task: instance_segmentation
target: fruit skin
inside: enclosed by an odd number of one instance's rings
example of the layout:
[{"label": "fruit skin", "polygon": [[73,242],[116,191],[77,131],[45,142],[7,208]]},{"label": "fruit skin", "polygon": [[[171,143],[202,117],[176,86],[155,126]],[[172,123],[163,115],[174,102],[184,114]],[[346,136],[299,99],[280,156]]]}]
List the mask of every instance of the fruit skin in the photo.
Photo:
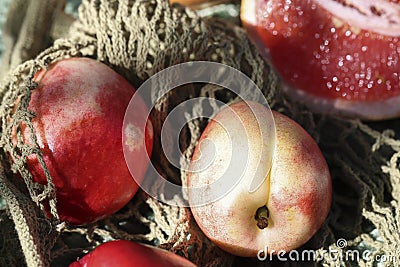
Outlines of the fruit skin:
[{"label": "fruit skin", "polygon": [[[224,131],[221,124],[228,128],[233,126],[231,140],[237,140],[237,146],[243,146],[247,138],[245,131],[235,131],[236,123],[232,110],[240,116],[243,125],[249,135],[250,144],[248,168],[237,186],[226,195],[217,201],[205,205],[190,207],[196,221],[207,237],[224,250],[235,255],[245,257],[253,257],[257,256],[258,251],[267,247],[269,253],[274,254],[281,250],[287,251],[298,248],[310,239],[322,225],[329,213],[332,193],[331,178],[327,164],[318,146],[308,133],[299,125],[289,118],[277,112],[273,112],[276,128],[276,139],[275,150],[272,162],[272,168],[267,168],[256,174],[266,178],[258,189],[251,193],[248,186],[254,177],[254,170],[260,157],[261,149],[268,149],[268,146],[274,146],[273,141],[268,143],[269,138],[260,136],[257,123],[248,106],[242,101],[220,111],[207,126],[202,135],[193,155],[191,169],[205,167],[202,172],[189,172],[188,183],[189,203],[193,203],[202,197],[200,193],[193,194],[194,188],[210,183],[221,177],[231,159],[229,143],[224,135]],[[263,229],[258,228],[255,216],[257,209],[265,205],[269,211],[268,226]],[[249,102],[251,107],[262,119],[262,128],[266,119],[262,114],[265,107],[253,102]],[[210,155],[206,152],[214,145],[216,154],[213,162],[207,167],[205,163]],[[265,160],[261,160],[260,164],[270,165]],[[244,152],[242,159],[247,160]],[[201,143],[205,138],[209,141]],[[206,188],[211,191],[215,189]]]},{"label": "fruit skin", "polygon": [[[331,113],[370,120],[377,120],[396,117],[400,116],[400,86],[399,67],[400,55],[398,50],[400,33],[390,33],[400,28],[394,23],[393,29],[387,29],[387,35],[373,31],[376,29],[364,29],[356,25],[353,18],[353,24],[348,24],[346,19],[339,18],[318,3],[324,3],[335,6],[341,4],[334,0],[319,1],[315,0],[309,1],[295,0],[291,1],[277,0],[242,0],[241,19],[251,38],[264,56],[270,58],[277,69],[286,82],[286,92],[293,98],[305,103],[315,112]],[[384,25],[386,16],[360,15],[349,7],[340,7],[345,11],[353,12],[361,25],[365,24],[372,19],[379,20],[375,25]],[[364,1],[351,1],[355,6]],[[341,13],[335,9],[331,12]],[[392,3],[393,7],[398,4]]]},{"label": "fruit skin", "polygon": [[[124,157],[122,143],[122,128],[125,111],[135,90],[126,80],[104,64],[90,58],[71,58],[56,62],[45,71],[41,71],[33,78],[39,85],[32,93],[28,108],[37,115],[32,119],[38,143],[55,186],[58,212],[60,220],[75,224],[83,224],[90,223],[103,218],[115,212],[128,203],[138,189],[138,187],[128,169]],[[144,102],[137,106],[137,114],[133,116],[131,121],[132,129],[136,130],[136,139],[130,155],[137,163],[138,167],[136,181],[142,181],[149,162],[149,156],[152,149],[153,135],[151,122],[147,121],[145,134],[140,125],[145,125],[146,118],[140,117],[148,113]],[[47,183],[43,170],[36,156],[31,154],[27,159],[27,166],[33,177],[34,181],[43,184]],[[32,143],[30,132],[26,125],[21,125],[24,141],[28,143]],[[124,134],[128,133],[124,128]]]},{"label": "fruit skin", "polygon": [[93,251],[86,255],[81,259],[69,265],[69,267],[131,267],[135,266],[146,267],[195,267],[195,265],[186,259],[168,251],[154,247],[124,240],[118,240],[105,243],[98,246]]}]

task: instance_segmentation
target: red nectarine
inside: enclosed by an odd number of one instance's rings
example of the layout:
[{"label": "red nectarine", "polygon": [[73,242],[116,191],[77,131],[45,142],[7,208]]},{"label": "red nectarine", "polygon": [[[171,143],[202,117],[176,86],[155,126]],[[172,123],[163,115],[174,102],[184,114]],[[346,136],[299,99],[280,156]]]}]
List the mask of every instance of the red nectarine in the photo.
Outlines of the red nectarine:
[{"label": "red nectarine", "polygon": [[286,83],[286,91],[290,96],[307,104],[313,111],[338,114],[372,120],[396,117],[400,115],[400,55],[399,51],[400,23],[400,5],[394,0],[366,1],[362,0],[352,1],[318,0],[305,1],[301,0],[243,0],[241,14],[242,21],[251,38],[266,57],[270,58]]},{"label": "red nectarine", "polygon": [[81,259],[69,265],[69,267],[131,267],[135,266],[146,267],[197,267],[188,260],[173,253],[162,249],[126,240],[116,240],[101,244],[88,254]]},{"label": "red nectarine", "polygon": [[[153,134],[151,122],[144,117],[147,113],[147,108],[144,102],[136,107],[136,114],[132,115],[126,129],[122,129],[125,111],[135,90],[125,79],[107,66],[95,60],[87,58],[70,58],[53,63],[48,70],[41,70],[35,77],[38,86],[32,93],[28,109],[36,114],[32,120],[38,144],[55,186],[57,203],[57,209],[60,219],[75,224],[81,224],[93,222],[113,213],[123,207],[134,195],[138,188],[127,167],[123,153],[122,134],[128,135],[130,142],[126,144],[130,149],[129,156],[133,158],[137,167],[135,181],[142,181],[149,162],[149,155],[152,149]],[[44,171],[35,154],[27,157],[27,165],[35,182],[46,184],[47,180]],[[21,125],[24,141],[28,143],[32,143],[30,130],[25,125]]]}]

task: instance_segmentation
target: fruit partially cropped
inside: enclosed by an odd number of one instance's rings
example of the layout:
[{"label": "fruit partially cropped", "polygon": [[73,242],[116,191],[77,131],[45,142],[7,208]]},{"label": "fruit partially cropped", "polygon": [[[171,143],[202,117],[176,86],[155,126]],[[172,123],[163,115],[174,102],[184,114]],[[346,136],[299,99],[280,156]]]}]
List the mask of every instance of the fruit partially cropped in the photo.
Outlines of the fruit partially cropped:
[{"label": "fruit partially cropped", "polygon": [[133,267],[137,266],[144,267],[197,267],[188,260],[171,252],[154,247],[124,240],[117,240],[105,243],[98,246],[94,250],[77,261],[69,265],[69,267]]},{"label": "fruit partially cropped", "polygon": [[[124,144],[130,148],[129,157],[136,162],[137,172],[136,182],[142,180],[149,163],[149,156],[152,149],[153,135],[151,122],[146,118],[147,108],[144,102],[136,107],[136,113],[131,118],[126,129],[122,129],[125,111],[135,90],[124,78],[107,66],[95,60],[84,58],[72,58],[59,61],[50,66],[48,70],[41,70],[35,77],[38,87],[32,93],[28,109],[34,112],[35,116],[32,120],[38,144],[55,186],[57,203],[57,210],[61,220],[76,224],[83,224],[93,222],[111,214],[122,208],[136,193],[138,187],[127,167],[123,153],[122,134],[129,136],[130,143]],[[30,155],[27,159],[27,166],[32,175],[35,182],[46,184],[47,180],[36,155]],[[24,142],[33,143],[31,133],[26,125],[21,125]]]},{"label": "fruit partially cropped", "polygon": [[[332,190],[330,173],[326,162],[317,144],[302,127],[291,119],[277,112],[272,112],[274,121],[271,120],[263,105],[253,102],[239,102],[223,109],[211,120],[202,134],[193,155],[188,182],[189,201],[194,218],[206,236],[223,249],[235,255],[247,257],[255,257],[259,251],[268,248],[268,253],[274,254],[281,250],[288,251],[298,248],[309,240],[323,224],[330,210]],[[219,194],[214,200],[206,203],[200,203],[209,196]],[[275,137],[264,127],[272,127],[274,122],[276,133]],[[265,152],[272,148],[274,152],[272,158]],[[231,179],[224,184],[218,183],[219,179]],[[238,182],[229,190],[225,189],[231,187],[230,180]],[[252,188],[253,181],[261,182]],[[245,168],[237,167],[242,164]]]},{"label": "fruit partially cropped", "polygon": [[383,0],[373,1],[357,0],[353,1],[317,0],[306,1],[298,0],[287,1],[283,0],[243,0],[241,14],[242,21],[250,36],[265,57],[270,58],[286,82],[286,91],[292,97],[305,103],[315,112],[325,112],[371,120],[376,120],[400,116],[400,6],[398,1]]}]

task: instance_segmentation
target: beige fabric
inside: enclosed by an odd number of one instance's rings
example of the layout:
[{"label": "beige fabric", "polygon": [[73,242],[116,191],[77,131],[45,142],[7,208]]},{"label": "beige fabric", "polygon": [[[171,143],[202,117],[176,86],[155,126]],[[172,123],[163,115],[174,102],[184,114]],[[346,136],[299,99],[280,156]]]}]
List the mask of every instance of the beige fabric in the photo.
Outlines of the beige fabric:
[{"label": "beige fabric", "polygon": [[[381,125],[370,125],[356,121],[312,114],[305,108],[289,101],[281,95],[279,81],[268,63],[263,61],[247,38],[243,29],[221,20],[199,18],[195,12],[176,5],[172,7],[164,0],[119,1],[97,0],[84,0],[79,11],[79,20],[73,24],[67,38],[57,40],[33,60],[23,62],[10,72],[0,87],[1,144],[0,195],[8,204],[8,211],[2,211],[0,219],[2,243],[0,247],[0,266],[11,265],[24,259],[29,266],[65,265],[100,243],[113,239],[123,238],[154,244],[184,256],[201,266],[232,266],[233,261],[241,261],[215,247],[199,230],[188,209],[168,206],[149,197],[142,191],[121,211],[103,221],[86,226],[69,226],[57,220],[55,191],[49,174],[46,187],[31,182],[29,173],[24,166],[26,156],[33,153],[41,157],[37,146],[31,147],[19,141],[16,147],[12,145],[11,134],[13,128],[23,122],[32,127],[30,121],[33,115],[27,109],[31,90],[37,85],[31,82],[35,71],[65,57],[84,56],[94,58],[108,64],[137,87],[147,78],[166,67],[191,60],[208,60],[220,62],[236,68],[247,74],[262,90],[273,109],[286,113],[305,127],[318,142],[328,162],[333,178],[333,202],[331,212],[324,226],[304,248],[323,249],[336,249],[338,238],[345,238],[350,246],[359,246],[361,242],[375,253],[395,253],[398,248],[400,217],[399,212],[400,184],[400,174],[397,161],[400,156],[400,143],[397,129],[383,130],[396,126],[397,121]],[[215,97],[229,103],[236,100],[227,90],[211,85],[200,86],[188,85],[181,90],[173,91],[159,102],[151,114],[156,134],[161,128],[162,122],[173,107],[191,96]],[[171,166],[163,155],[160,145],[156,142],[152,159],[158,170],[172,182],[185,182],[186,174]],[[184,129],[180,143],[185,150],[183,158],[190,157],[206,121],[194,120]],[[49,220],[44,214],[42,205],[49,200],[54,219]],[[325,266],[338,265],[326,256],[321,262]],[[197,114],[206,103],[202,102],[193,108],[193,114]],[[155,98],[158,92],[152,91],[146,96]],[[161,185],[155,184],[153,190],[162,190]],[[359,265],[373,266],[360,260]],[[17,177],[17,171],[23,177],[23,181]],[[244,87],[242,94],[249,94]],[[14,222],[15,230],[10,225]]]}]

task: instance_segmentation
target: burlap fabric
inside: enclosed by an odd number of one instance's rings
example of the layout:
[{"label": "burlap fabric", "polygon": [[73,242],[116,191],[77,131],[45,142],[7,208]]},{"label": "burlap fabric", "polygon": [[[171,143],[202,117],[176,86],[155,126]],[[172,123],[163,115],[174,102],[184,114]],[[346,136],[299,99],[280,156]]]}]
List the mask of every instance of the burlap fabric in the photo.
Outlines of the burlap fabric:
[{"label": "burlap fabric", "polygon": [[[35,72],[62,58],[81,56],[94,58],[110,66],[137,87],[145,80],[160,70],[178,63],[194,60],[206,60],[224,63],[240,70],[253,79],[265,95],[271,107],[294,118],[316,139],[328,162],[333,179],[333,204],[328,218],[320,230],[301,250],[314,249],[320,261],[303,263],[293,262],[280,262],[275,258],[272,264],[285,265],[311,265],[338,266],[346,264],[345,251],[350,249],[369,250],[372,254],[369,259],[358,258],[353,261],[354,265],[365,266],[374,266],[373,255],[396,255],[399,249],[400,221],[399,202],[400,196],[398,159],[400,155],[400,138],[396,128],[398,120],[371,124],[311,113],[305,107],[289,101],[280,93],[280,84],[269,63],[263,60],[249,41],[243,29],[220,19],[202,19],[193,11],[176,5],[171,6],[164,0],[113,1],[103,0],[86,0],[79,8],[79,20],[73,24],[67,38],[59,39],[32,60],[27,60],[15,67],[5,78],[0,90],[1,138],[0,193],[7,206],[0,212],[0,266],[19,266],[26,261],[26,266],[64,266],[102,242],[113,239],[128,239],[156,245],[188,258],[200,266],[270,266],[270,261],[261,262],[256,259],[244,259],[236,258],[218,249],[201,233],[187,208],[180,208],[163,204],[140,191],[128,205],[115,215],[94,224],[76,227],[58,221],[54,188],[48,172],[48,185],[34,184],[25,166],[26,156],[33,153],[41,157],[39,147],[23,144],[21,140],[13,147],[11,138],[12,130],[22,122],[32,127],[30,121],[34,115],[27,108],[31,92],[37,85],[31,81]],[[155,107],[151,113],[156,135],[160,130],[164,119],[173,107],[191,97],[202,96],[219,99],[228,104],[237,99],[226,89],[208,85],[186,85],[168,94]],[[184,151],[181,157],[189,158],[207,121],[198,119],[188,122],[179,141]],[[186,180],[186,173],[172,166],[163,155],[161,145],[156,142],[152,159],[154,165],[167,179],[179,183]],[[44,213],[42,204],[49,200],[54,219],[50,220]],[[322,251],[337,250],[338,261]],[[199,112],[206,103],[201,103],[193,107],[193,114]],[[151,90],[146,97],[158,97],[157,92]],[[336,242],[342,238],[348,241],[345,247]],[[153,190],[163,190],[156,183]],[[252,95],[243,88],[242,94]],[[397,265],[387,261],[387,266]]]}]

